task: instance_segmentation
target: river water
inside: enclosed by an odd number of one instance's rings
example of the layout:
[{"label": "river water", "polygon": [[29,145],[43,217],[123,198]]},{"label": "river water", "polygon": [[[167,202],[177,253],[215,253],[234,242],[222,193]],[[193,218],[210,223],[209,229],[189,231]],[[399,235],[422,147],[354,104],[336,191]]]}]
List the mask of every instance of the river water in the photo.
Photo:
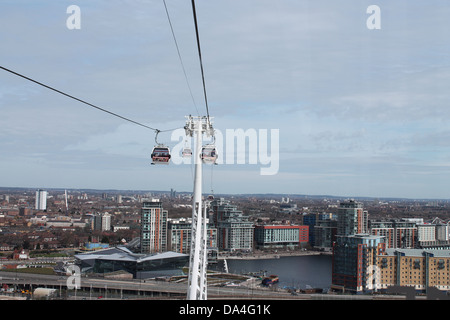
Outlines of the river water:
[{"label": "river water", "polygon": [[327,289],[331,286],[332,268],[332,259],[331,255],[305,255],[303,256],[293,256],[281,257],[277,259],[252,259],[248,260],[236,259],[227,259],[228,269],[230,273],[244,274],[252,272],[265,272],[267,276],[276,274],[279,278],[279,287],[289,286],[299,289],[304,289],[308,287]]}]

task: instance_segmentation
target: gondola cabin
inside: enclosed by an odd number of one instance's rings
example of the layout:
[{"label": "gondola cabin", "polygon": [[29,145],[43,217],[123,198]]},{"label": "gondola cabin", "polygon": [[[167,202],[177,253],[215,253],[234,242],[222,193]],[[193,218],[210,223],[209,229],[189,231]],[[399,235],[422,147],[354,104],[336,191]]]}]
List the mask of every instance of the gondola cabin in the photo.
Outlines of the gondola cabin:
[{"label": "gondola cabin", "polygon": [[164,146],[155,146],[153,150],[151,156],[152,160],[152,164],[169,164],[170,158],[171,157],[169,148]]},{"label": "gondola cabin", "polygon": [[203,163],[210,164],[216,164],[216,162],[218,155],[215,146],[211,145],[205,145],[207,146],[203,146],[201,153],[201,155],[200,155],[203,162]]},{"label": "gondola cabin", "polygon": [[189,148],[184,148],[182,151],[182,157],[187,158],[191,157],[192,155],[192,150]]}]

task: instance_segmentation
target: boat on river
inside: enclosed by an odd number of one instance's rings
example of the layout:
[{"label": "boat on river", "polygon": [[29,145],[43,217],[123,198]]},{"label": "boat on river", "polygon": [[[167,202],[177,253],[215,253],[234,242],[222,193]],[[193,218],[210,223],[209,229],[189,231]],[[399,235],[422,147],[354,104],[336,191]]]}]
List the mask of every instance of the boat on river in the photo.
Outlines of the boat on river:
[{"label": "boat on river", "polygon": [[262,279],[262,285],[266,286],[270,286],[275,284],[279,282],[279,277],[276,275],[271,275]]}]

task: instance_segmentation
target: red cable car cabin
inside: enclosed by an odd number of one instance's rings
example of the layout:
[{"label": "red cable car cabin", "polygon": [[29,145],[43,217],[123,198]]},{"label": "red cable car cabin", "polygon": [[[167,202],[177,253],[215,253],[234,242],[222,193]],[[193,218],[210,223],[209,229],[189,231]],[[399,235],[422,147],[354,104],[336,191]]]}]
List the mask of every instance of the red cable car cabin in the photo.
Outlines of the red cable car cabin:
[{"label": "red cable car cabin", "polygon": [[169,164],[170,158],[171,157],[169,148],[164,146],[156,146],[158,147],[154,147],[154,148],[151,155],[152,160],[152,164]]}]

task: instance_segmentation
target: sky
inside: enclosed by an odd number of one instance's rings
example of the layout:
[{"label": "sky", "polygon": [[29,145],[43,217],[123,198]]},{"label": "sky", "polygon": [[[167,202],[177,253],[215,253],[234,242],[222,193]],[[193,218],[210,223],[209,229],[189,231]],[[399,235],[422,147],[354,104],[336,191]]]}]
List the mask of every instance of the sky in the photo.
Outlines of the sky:
[{"label": "sky", "polygon": [[[209,112],[216,130],[216,143],[222,146],[219,166],[203,165],[203,193],[264,193],[324,195],[360,197],[450,198],[450,89],[450,2],[442,0],[301,1],[289,0],[196,0],[196,8]],[[0,66],[9,69],[112,112],[159,130],[182,128],[188,115],[203,117],[206,113],[191,1],[165,0],[176,39],[175,44],[163,0],[2,0],[0,6]],[[151,166],[150,154],[155,144],[155,132],[93,108],[0,69],[0,187],[105,189],[193,191],[194,165],[187,163],[173,163],[168,166]],[[257,148],[256,163],[250,163],[250,141],[243,152],[226,148],[232,144],[226,133],[239,129],[255,133],[258,146],[268,145],[267,157],[272,149],[274,174],[260,174],[268,165]],[[176,131],[160,132],[157,140],[176,150],[187,141]],[[379,13],[367,10],[372,4],[380,9]],[[67,8],[78,5],[79,15]],[[236,162],[239,157],[246,159],[243,164]]]}]

